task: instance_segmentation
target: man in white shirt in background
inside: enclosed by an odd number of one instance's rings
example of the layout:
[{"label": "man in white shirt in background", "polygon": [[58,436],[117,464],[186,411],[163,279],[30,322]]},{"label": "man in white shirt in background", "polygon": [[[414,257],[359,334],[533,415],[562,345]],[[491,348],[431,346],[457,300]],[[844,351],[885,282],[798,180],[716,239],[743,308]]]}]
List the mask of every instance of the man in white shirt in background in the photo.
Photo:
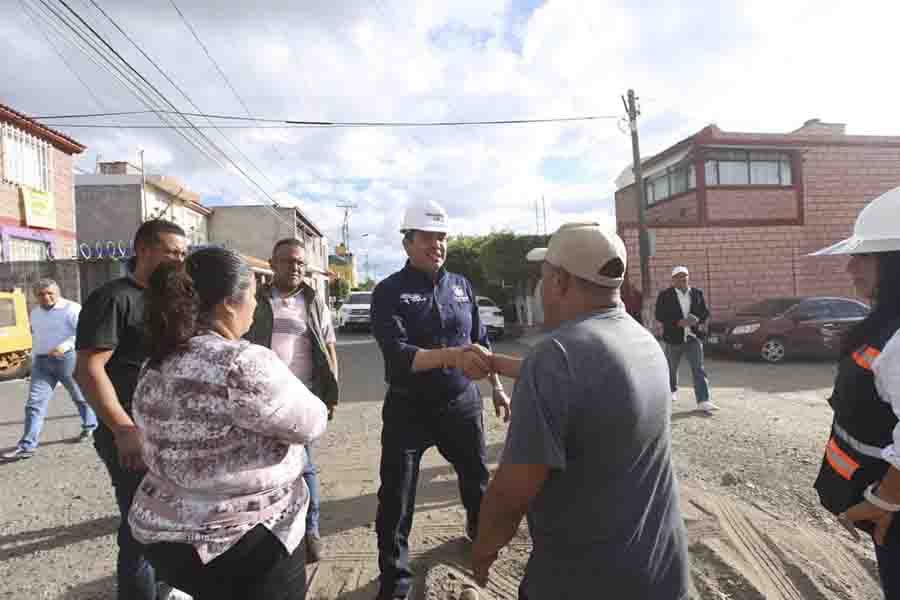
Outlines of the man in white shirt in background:
[{"label": "man in white shirt in background", "polygon": [[33,287],[38,306],[33,309],[30,316],[33,341],[32,354],[32,368],[29,392],[25,407],[24,433],[16,448],[1,455],[4,460],[16,460],[30,458],[36,451],[48,405],[59,382],[65,387],[78,410],[81,421],[81,431],[78,441],[89,441],[97,424],[96,415],[86,401],[73,376],[76,362],[75,337],[81,307],[78,303],[61,298],[58,284],[53,279],[38,280]]}]

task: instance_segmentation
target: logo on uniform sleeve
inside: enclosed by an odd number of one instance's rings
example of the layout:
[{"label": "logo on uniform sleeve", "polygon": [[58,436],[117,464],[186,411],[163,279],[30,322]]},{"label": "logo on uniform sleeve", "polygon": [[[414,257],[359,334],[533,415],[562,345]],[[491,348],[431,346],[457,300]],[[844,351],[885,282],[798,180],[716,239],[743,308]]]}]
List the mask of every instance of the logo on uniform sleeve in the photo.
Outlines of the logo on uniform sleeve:
[{"label": "logo on uniform sleeve", "polygon": [[453,292],[454,296],[457,302],[468,302],[469,298],[464,289],[460,286],[453,286]]},{"label": "logo on uniform sleeve", "polygon": [[404,293],[400,295],[400,302],[404,304],[416,304],[421,303],[427,301],[426,296],[416,293]]}]

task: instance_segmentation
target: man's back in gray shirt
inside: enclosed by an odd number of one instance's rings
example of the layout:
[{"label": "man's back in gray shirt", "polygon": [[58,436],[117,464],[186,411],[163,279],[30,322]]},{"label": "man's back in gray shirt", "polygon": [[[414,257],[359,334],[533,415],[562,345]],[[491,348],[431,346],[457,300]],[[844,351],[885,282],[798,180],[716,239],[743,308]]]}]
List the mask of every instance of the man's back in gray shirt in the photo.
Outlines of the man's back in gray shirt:
[{"label": "man's back in gray shirt", "polygon": [[657,341],[620,307],[594,313],[562,325],[535,348],[524,361],[512,398],[513,416],[501,462],[513,464],[542,464],[551,467],[550,476],[529,507],[528,521],[534,545],[523,582],[523,591],[529,599],[599,598],[677,600],[687,596],[689,578],[686,539],[671,460],[670,435],[670,394],[666,359]]}]

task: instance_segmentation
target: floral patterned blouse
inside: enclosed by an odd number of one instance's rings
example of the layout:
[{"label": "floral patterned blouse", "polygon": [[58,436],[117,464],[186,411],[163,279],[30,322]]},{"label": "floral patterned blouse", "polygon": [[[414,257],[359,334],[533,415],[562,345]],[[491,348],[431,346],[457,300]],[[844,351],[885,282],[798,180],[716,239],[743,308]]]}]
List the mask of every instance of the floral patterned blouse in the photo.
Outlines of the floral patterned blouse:
[{"label": "floral patterned blouse", "polygon": [[327,421],[326,407],[288,369],[271,350],[245,341],[232,341],[212,332],[193,337],[187,349],[166,359],[157,369],[144,365],[134,396],[133,414],[143,440],[143,457],[149,469],[135,496],[128,520],[136,539],[142,543],[173,542],[193,544],[204,564],[226,551],[254,526],[264,524],[291,554],[304,537],[309,493],[302,476],[305,444],[324,434]]}]

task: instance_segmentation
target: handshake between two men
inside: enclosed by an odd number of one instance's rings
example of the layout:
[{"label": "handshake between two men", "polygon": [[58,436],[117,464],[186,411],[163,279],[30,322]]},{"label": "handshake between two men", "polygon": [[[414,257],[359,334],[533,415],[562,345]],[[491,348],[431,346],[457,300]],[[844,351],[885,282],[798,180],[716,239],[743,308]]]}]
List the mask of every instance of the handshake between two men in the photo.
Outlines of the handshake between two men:
[{"label": "handshake between two men", "polygon": [[478,344],[472,344],[467,346],[460,347],[453,355],[453,367],[462,370],[466,377],[475,380],[483,379],[489,376],[493,389],[492,397],[496,416],[508,422],[511,415],[511,406],[509,396],[505,393],[499,375],[517,379],[522,362],[521,358],[494,353],[486,348]]}]

